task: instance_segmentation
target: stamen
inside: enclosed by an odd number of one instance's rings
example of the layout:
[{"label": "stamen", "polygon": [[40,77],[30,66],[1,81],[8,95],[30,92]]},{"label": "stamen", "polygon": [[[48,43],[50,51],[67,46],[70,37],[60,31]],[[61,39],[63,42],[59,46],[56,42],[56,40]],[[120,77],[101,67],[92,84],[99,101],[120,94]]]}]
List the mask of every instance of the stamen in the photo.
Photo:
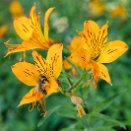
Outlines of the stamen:
[{"label": "stamen", "polygon": [[38,112],[39,111],[41,110],[41,106],[40,103],[38,103],[37,108]]},{"label": "stamen", "polygon": [[47,111],[45,107],[46,107],[46,102],[45,100],[43,104],[42,100],[40,100],[39,103],[41,105],[43,112],[41,114],[44,118],[47,114]]},{"label": "stamen", "polygon": [[36,103],[37,102],[33,103],[28,107],[28,111],[32,111],[33,110]]}]

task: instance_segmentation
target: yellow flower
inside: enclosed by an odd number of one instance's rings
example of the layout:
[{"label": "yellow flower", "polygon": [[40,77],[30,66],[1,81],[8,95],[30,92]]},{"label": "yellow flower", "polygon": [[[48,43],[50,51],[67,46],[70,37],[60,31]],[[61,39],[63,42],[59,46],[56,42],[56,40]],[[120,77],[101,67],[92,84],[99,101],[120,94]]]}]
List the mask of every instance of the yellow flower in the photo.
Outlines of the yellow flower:
[{"label": "yellow flower", "polygon": [[116,7],[111,10],[110,15],[111,17],[116,18],[114,17],[119,17],[124,19],[127,18],[128,14],[127,10],[126,9],[122,4],[118,4]]},{"label": "yellow flower", "polygon": [[91,1],[88,5],[89,10],[91,14],[91,15],[95,16],[99,16],[100,15],[106,11],[106,7],[102,2],[101,0],[91,0]]},{"label": "yellow flower", "polygon": [[[102,63],[109,63],[114,61],[124,53],[128,48],[127,44],[122,41],[118,40],[108,42],[107,39],[108,33],[107,28],[108,30],[108,25],[107,23],[100,28],[99,27],[96,22],[90,20],[84,23],[84,30],[80,32],[79,33],[79,37],[75,37],[78,39],[79,39],[79,45],[81,46],[78,46],[78,41],[73,39],[73,41],[69,47],[69,49],[74,49],[70,51],[72,52],[68,59],[75,64],[79,66],[88,70],[89,69],[93,70],[92,71],[95,83],[95,87],[99,78],[100,78],[111,84],[110,76],[109,75],[108,70],[104,64]],[[66,61],[65,67],[70,68],[70,67]],[[71,47],[75,47],[76,44],[76,48],[73,48]]]},{"label": "yellow flower", "polygon": [[8,26],[4,25],[2,26],[0,26],[0,39],[4,37],[6,34],[8,30]]},{"label": "yellow flower", "polygon": [[24,11],[22,7],[18,1],[17,0],[13,0],[10,5],[10,11],[11,13],[14,18],[19,17],[24,15]]},{"label": "yellow flower", "polygon": [[36,49],[43,49],[47,50],[54,42],[50,39],[49,40],[48,33],[49,29],[48,22],[49,17],[51,13],[54,9],[55,8],[49,8],[46,13],[45,15],[44,24],[44,35],[41,29],[40,22],[40,17],[39,13],[37,16],[35,9],[36,11],[35,4],[31,9],[30,14],[30,18],[28,18],[24,16],[17,18],[14,21],[14,27],[16,31],[16,32],[20,37],[24,41],[20,44],[10,44],[7,42],[5,43],[6,47],[7,45],[8,51],[6,55],[13,53],[24,51]]},{"label": "yellow flower", "polygon": [[29,86],[33,86],[34,88],[31,89],[22,99],[19,104],[19,106],[23,106],[21,105],[32,103],[34,106],[38,100],[39,104],[43,107],[43,111],[44,109],[42,102],[42,99],[54,93],[58,92],[58,86],[57,81],[56,81],[62,69],[62,53],[63,45],[61,44],[54,44],[54,45],[50,47],[48,51],[47,58],[45,59],[39,54],[35,51],[34,50],[32,54],[35,62],[35,64],[33,64],[26,62],[19,62],[12,66],[12,70],[15,75],[20,81]]}]

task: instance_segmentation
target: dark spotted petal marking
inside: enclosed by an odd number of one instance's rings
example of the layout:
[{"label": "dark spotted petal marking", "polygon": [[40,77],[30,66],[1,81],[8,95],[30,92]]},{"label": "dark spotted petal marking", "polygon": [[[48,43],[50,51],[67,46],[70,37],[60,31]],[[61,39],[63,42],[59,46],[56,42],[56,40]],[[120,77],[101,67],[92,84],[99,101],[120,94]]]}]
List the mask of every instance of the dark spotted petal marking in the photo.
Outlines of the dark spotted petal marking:
[{"label": "dark spotted petal marking", "polygon": [[103,63],[109,63],[114,61],[118,58],[124,53],[127,51],[128,47],[126,43],[122,41],[118,40],[114,41],[112,41],[106,44],[106,45],[103,49],[98,59],[97,60],[98,62]]},{"label": "dark spotted petal marking", "polygon": [[39,54],[35,51],[33,51],[32,55],[33,55],[36,67],[37,67],[37,69],[40,73],[41,74],[45,75],[45,74],[47,71],[47,64],[45,59]]}]

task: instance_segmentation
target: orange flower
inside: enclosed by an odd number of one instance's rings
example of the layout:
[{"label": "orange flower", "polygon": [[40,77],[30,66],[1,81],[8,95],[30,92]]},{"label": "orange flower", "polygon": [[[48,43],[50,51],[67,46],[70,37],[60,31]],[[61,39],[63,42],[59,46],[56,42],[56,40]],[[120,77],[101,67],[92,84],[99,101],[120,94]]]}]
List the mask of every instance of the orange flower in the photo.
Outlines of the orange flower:
[{"label": "orange flower", "polygon": [[20,44],[10,44],[7,42],[4,44],[7,46],[8,50],[7,55],[11,54],[12,53],[24,51],[36,49],[43,49],[47,50],[54,42],[50,39],[49,40],[48,33],[49,29],[48,22],[49,17],[51,13],[54,9],[55,8],[49,8],[46,13],[45,15],[44,24],[44,35],[41,29],[40,22],[40,17],[39,13],[37,16],[35,9],[36,10],[34,5],[31,9],[30,14],[30,18],[28,18],[24,16],[18,18],[14,20],[14,27],[16,31],[16,32],[20,37],[24,41]]},{"label": "orange flower", "polygon": [[43,111],[44,109],[42,102],[42,99],[54,93],[58,92],[58,86],[57,81],[56,81],[62,69],[62,53],[63,45],[61,44],[54,44],[54,45],[50,47],[48,51],[47,58],[45,59],[39,54],[35,51],[34,50],[32,54],[35,62],[35,64],[33,64],[25,62],[19,62],[12,66],[12,70],[15,75],[20,81],[29,86],[34,86],[22,99],[19,104],[19,106],[26,104],[32,103],[34,106],[38,100],[39,104],[43,107]]},{"label": "orange flower", "polygon": [[[73,38],[73,41],[69,47],[69,49],[74,49],[70,51],[72,52],[68,59],[75,64],[79,66],[88,70],[89,69],[93,70],[92,71],[95,83],[95,87],[99,78],[100,78],[111,84],[110,75],[109,77],[108,69],[102,64],[105,63],[109,63],[114,61],[124,53],[128,48],[127,44],[122,41],[118,40],[107,42],[107,37],[108,33],[107,28],[108,30],[108,25],[107,23],[100,28],[99,27],[96,22],[90,20],[84,23],[84,30],[79,33],[80,36],[78,37],[74,37],[76,38],[75,42]],[[66,61],[65,66],[65,67],[70,68],[69,64]],[[79,44],[80,46],[77,45],[79,40]],[[71,48],[71,47],[75,47],[76,45],[76,48]],[[80,39],[78,40],[77,42],[77,39]],[[78,49],[77,48],[78,47]]]},{"label": "orange flower", "polygon": [[105,7],[104,2],[103,4],[101,0],[90,0],[92,1],[88,4],[89,10],[91,14],[91,15],[95,16],[99,16],[100,15],[106,11],[106,5]]},{"label": "orange flower", "polygon": [[128,14],[127,10],[126,9],[122,4],[118,4],[116,7],[111,10],[110,15],[111,17],[116,18],[114,17],[119,17],[124,19],[127,18]]},{"label": "orange flower", "polygon": [[24,11],[22,7],[18,1],[17,0],[13,0],[10,5],[10,11],[11,13],[14,18],[19,17],[24,15]]},{"label": "orange flower", "polygon": [[4,25],[0,27],[0,39],[4,37],[6,34],[8,30],[8,26]]}]

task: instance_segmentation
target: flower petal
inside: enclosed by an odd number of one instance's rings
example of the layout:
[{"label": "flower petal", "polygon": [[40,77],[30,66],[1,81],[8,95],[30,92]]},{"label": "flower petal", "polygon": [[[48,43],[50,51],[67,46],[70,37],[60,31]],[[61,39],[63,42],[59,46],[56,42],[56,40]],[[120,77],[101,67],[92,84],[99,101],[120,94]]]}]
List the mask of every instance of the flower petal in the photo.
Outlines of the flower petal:
[{"label": "flower petal", "polygon": [[56,93],[60,90],[58,90],[59,88],[58,89],[58,84],[56,80],[52,77],[49,79],[49,86],[46,86],[45,89],[47,93],[46,96],[48,96],[52,94],[52,93]]},{"label": "flower petal", "polygon": [[13,54],[11,53],[23,52],[28,50],[39,49],[46,49],[49,47],[44,46],[44,43],[43,46],[40,44],[36,42],[31,39],[29,40],[24,41],[20,44],[11,44],[7,42],[5,42],[5,45],[8,49],[8,51],[6,55]]},{"label": "flower petal", "polygon": [[108,23],[107,23],[102,26],[98,35],[99,37],[99,41],[98,39],[99,43],[103,44],[104,45],[100,45],[102,49],[103,47],[107,41],[108,31]]},{"label": "flower petal", "polygon": [[23,8],[19,2],[20,1],[13,0],[10,5],[10,8],[9,9],[11,13],[13,16],[14,17],[19,17],[23,15],[24,15],[24,11]]},{"label": "flower petal", "polygon": [[90,15],[97,16],[98,16],[102,14],[106,11],[106,7],[102,0],[94,0],[90,1],[88,5],[90,13],[92,14]]},{"label": "flower petal", "polygon": [[37,84],[39,80],[39,75],[38,71],[37,71],[35,66],[32,64],[25,62],[20,62],[16,63],[16,64],[12,66],[12,70],[15,75],[20,81],[29,86],[33,86],[37,85]]},{"label": "flower petal", "polygon": [[32,53],[33,59],[34,57],[35,64],[37,68],[37,69],[40,73],[41,74],[42,74],[47,77],[47,70],[48,72],[47,68],[47,64],[45,59],[39,54],[35,51],[33,51]]},{"label": "flower petal", "polygon": [[116,7],[111,10],[109,15],[114,18],[116,17],[123,18],[124,19],[128,17],[128,12],[126,8],[124,7],[126,6],[121,3],[119,3]]},{"label": "flower petal", "polygon": [[34,103],[40,100],[45,96],[41,93],[35,88],[32,89],[23,97],[18,106],[20,106],[31,103]]},{"label": "flower petal", "polygon": [[86,48],[87,45],[86,44],[80,36],[77,36],[73,38],[70,45],[69,44],[69,48],[70,52],[73,52],[80,49],[81,48],[87,49]]},{"label": "flower petal", "polygon": [[48,36],[49,28],[48,24],[49,16],[50,16],[52,12],[55,8],[50,8],[46,11],[44,19],[44,35],[47,42],[49,40]]},{"label": "flower petal", "polygon": [[49,48],[47,56],[48,70],[52,70],[53,72],[54,77],[57,79],[60,74],[60,73],[62,69],[62,53],[63,45],[61,44],[55,44],[53,45]]},{"label": "flower petal", "polygon": [[102,64],[101,64],[97,62],[97,65],[99,69],[99,77],[104,80],[111,85],[111,81],[108,71],[107,67]]},{"label": "flower petal", "polygon": [[23,40],[27,40],[31,37],[33,30],[33,26],[30,19],[24,16],[20,17],[15,19],[13,25],[14,23],[14,27],[16,31],[16,32]]},{"label": "flower petal", "polygon": [[93,32],[95,36],[97,36],[99,32],[99,27],[95,21],[89,20],[85,22],[84,23],[84,31],[86,35],[88,32],[88,35],[94,35],[92,34]]},{"label": "flower petal", "polygon": [[[88,67],[90,62],[90,57],[87,50],[82,48],[72,53],[68,58],[71,62],[78,66],[82,68],[86,68],[86,69],[90,67]],[[67,62],[66,65],[68,68]]]},{"label": "flower petal", "polygon": [[114,61],[119,57],[125,52],[126,52],[128,48],[127,44],[122,41],[117,40],[115,41],[109,42],[105,47],[101,53],[101,54],[97,61],[101,63],[109,63]]},{"label": "flower petal", "polygon": [[39,22],[39,15],[36,14],[36,7],[37,6],[33,5],[30,11],[30,17],[32,24],[32,25],[36,26]]},{"label": "flower petal", "polygon": [[92,63],[93,76],[95,81],[95,88],[96,86],[99,78],[100,78],[104,80],[111,85],[111,81],[108,71],[108,69],[106,68],[107,67],[102,64],[94,61]]}]

